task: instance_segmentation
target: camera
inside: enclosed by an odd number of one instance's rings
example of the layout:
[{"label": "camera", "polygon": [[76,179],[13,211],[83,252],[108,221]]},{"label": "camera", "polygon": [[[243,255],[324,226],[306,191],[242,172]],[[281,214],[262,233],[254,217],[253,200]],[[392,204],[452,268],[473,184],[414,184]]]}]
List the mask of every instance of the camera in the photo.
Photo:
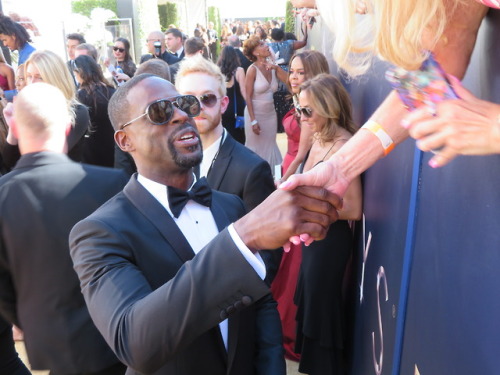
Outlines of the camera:
[{"label": "camera", "polygon": [[158,57],[161,55],[161,42],[159,41],[157,41],[153,43],[155,51],[155,56]]}]

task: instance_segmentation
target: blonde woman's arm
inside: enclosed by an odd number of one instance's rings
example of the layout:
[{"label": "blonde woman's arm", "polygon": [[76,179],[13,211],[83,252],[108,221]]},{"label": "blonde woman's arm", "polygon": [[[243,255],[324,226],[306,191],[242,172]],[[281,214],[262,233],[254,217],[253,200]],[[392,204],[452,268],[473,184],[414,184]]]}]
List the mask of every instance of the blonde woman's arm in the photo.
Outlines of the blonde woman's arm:
[{"label": "blonde woman's arm", "polygon": [[[289,190],[301,185],[323,186],[340,196],[344,195],[351,181],[384,156],[386,152],[380,140],[373,132],[362,128],[335,154],[326,162],[304,174],[292,176],[279,187]],[[447,73],[452,74],[460,78],[465,74],[476,39],[478,30],[486,11],[485,7],[472,1],[467,1],[458,6],[444,33],[443,37],[433,50],[437,59]],[[408,137],[408,132],[400,123],[408,113],[395,92],[391,92],[369,119],[378,123],[396,146]]]}]

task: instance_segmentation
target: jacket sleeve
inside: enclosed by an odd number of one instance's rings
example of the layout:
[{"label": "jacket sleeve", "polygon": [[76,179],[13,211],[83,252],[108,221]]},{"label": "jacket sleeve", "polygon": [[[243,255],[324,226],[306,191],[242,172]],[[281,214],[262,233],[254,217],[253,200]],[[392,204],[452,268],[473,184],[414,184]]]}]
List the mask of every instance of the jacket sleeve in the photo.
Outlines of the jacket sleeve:
[{"label": "jacket sleeve", "polygon": [[134,253],[142,249],[131,249],[123,230],[117,231],[112,226],[97,220],[86,219],[75,226],[70,235],[70,247],[75,269],[80,279],[82,291],[94,323],[120,360],[139,372],[151,373],[157,370],[200,335],[216,325],[226,317],[220,314],[246,295],[245,301],[256,301],[270,292],[265,284],[246,261],[225,229],[190,261],[184,263],[175,276],[157,289],[152,290],[144,275],[134,262]]}]

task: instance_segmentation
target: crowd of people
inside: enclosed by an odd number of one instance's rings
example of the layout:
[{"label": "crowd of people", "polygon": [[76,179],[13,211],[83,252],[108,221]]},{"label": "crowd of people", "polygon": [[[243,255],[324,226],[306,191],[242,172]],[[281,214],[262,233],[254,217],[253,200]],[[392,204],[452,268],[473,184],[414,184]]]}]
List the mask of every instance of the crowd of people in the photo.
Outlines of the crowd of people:
[{"label": "crowd of people", "polygon": [[[0,84],[7,102],[9,93],[17,96],[13,103],[5,104],[0,150],[2,173],[0,191],[0,373],[18,375],[30,373],[19,360],[13,344],[12,324],[22,329],[31,368],[58,374],[261,374],[286,375],[286,360],[298,363],[298,372],[312,375],[347,374],[349,366],[342,284],[354,246],[350,222],[361,219],[363,203],[360,174],[411,135],[422,150],[435,152],[429,163],[433,169],[444,165],[457,155],[500,153],[500,104],[477,99],[460,85],[477,30],[488,7],[471,0],[448,7],[447,0],[414,2],[400,0],[359,2],[354,9],[345,1],[293,0],[307,26],[310,16],[321,16],[335,35],[334,59],[352,77],[365,72],[375,54],[403,68],[416,71],[432,50],[460,99],[428,103],[410,114],[393,91],[365,125],[354,124],[350,97],[321,52],[307,49],[308,28],[304,26],[302,41],[284,32],[282,21],[224,23],[218,36],[213,24],[197,25],[191,38],[172,24],[166,31],[150,30],[145,41],[148,52],[135,64],[127,38],[117,37],[103,68],[96,50],[80,33],[67,34],[67,62],[50,50],[36,50],[25,27],[8,17],[0,16],[0,40],[12,51],[19,51],[18,67],[14,70],[0,53]],[[287,135],[287,148],[284,160],[277,144],[277,132],[281,123]],[[369,48],[352,37],[358,28],[374,39]],[[414,28],[412,35],[392,32],[410,25]],[[459,50],[452,47],[465,39],[470,44]],[[358,20],[384,14],[368,24]],[[435,33],[422,33],[431,26]]]}]

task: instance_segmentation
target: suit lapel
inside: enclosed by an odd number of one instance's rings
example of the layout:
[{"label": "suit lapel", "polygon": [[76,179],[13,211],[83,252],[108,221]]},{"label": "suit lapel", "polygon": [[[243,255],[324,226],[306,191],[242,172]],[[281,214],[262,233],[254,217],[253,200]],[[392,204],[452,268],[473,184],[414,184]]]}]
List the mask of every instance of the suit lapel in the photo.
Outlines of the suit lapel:
[{"label": "suit lapel", "polygon": [[186,239],[172,218],[164,208],[137,180],[137,175],[134,175],[124,189],[124,194],[131,202],[158,230],[183,262],[190,260],[195,256],[194,252]]},{"label": "suit lapel", "polygon": [[234,146],[235,140],[226,131],[226,138],[223,144],[210,172],[207,177],[207,180],[210,186],[215,190],[219,190],[224,177],[231,161],[232,157],[232,153]]}]

